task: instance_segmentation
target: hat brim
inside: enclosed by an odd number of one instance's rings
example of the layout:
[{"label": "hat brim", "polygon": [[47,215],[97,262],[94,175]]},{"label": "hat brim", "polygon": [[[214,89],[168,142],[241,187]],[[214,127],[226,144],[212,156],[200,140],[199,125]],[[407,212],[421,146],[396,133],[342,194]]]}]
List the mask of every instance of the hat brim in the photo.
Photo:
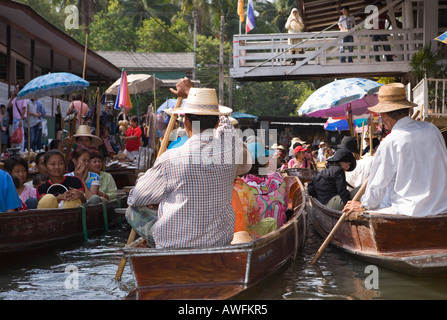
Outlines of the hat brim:
[{"label": "hat brim", "polygon": [[232,113],[233,111],[232,109],[224,106],[219,106],[218,110],[214,110],[206,109],[207,110],[202,109],[198,109],[191,106],[186,105],[185,107],[172,110],[171,114],[175,114],[179,115],[180,114],[185,114],[206,115],[214,115],[218,116],[223,115],[228,115]]},{"label": "hat brim", "polygon": [[[92,139],[91,146],[92,147],[98,147],[102,145],[103,144],[103,140],[100,138],[94,135],[82,134],[78,134],[80,135],[73,135],[74,138],[81,137],[89,137]],[[68,143],[67,141],[68,137],[64,139],[64,144],[67,145]]]},{"label": "hat brim", "polygon": [[237,176],[239,176],[243,175],[247,173],[251,170],[253,161],[251,154],[247,148],[247,147],[244,143],[242,147],[242,152],[241,157],[242,155],[242,163],[237,165]]},{"label": "hat brim", "polygon": [[349,162],[350,164],[350,166],[348,170],[346,171],[353,171],[356,167],[357,162],[355,158],[352,154],[352,152],[346,149],[341,152],[336,153],[331,157],[326,160],[328,162]]},{"label": "hat brim", "polygon": [[407,100],[400,100],[402,101],[384,102],[380,102],[376,105],[372,107],[369,107],[368,110],[375,113],[384,113],[402,109],[406,109],[411,108],[418,107],[418,105]]}]

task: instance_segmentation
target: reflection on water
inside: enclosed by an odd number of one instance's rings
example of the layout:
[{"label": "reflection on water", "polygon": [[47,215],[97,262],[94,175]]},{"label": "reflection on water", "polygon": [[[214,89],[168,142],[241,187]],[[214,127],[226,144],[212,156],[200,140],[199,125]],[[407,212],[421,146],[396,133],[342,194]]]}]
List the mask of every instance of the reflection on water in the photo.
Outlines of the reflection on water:
[{"label": "reflection on water", "polygon": [[376,269],[378,276],[375,283],[379,289],[369,289],[372,282],[371,278],[372,274],[367,268],[368,264],[352,257],[331,246],[327,247],[317,264],[313,265],[311,261],[324,239],[317,236],[312,226],[309,237],[303,252],[283,274],[267,282],[252,298],[292,300],[296,299],[317,300],[336,300],[340,299],[349,300],[369,300],[374,299],[397,300],[402,299],[411,300],[415,299],[422,300],[447,299],[447,275],[417,277],[404,275],[381,268]]},{"label": "reflection on water", "polygon": [[[87,243],[78,243],[63,249],[55,249],[2,260],[0,264],[0,300],[122,300],[135,285],[129,262],[124,271],[121,282],[116,282],[114,278],[121,258],[122,249],[126,242],[129,231],[126,227],[111,231],[106,235],[90,239]],[[286,270],[263,283],[250,293],[245,299],[281,300],[335,300],[406,299],[447,299],[447,276],[417,277],[407,276],[383,269],[378,268],[378,289],[366,289],[370,272],[365,272],[366,264],[345,254],[334,248],[328,247],[315,266],[310,263],[322,242],[321,238],[317,237],[312,228],[305,249]]]},{"label": "reflection on water", "polygon": [[2,261],[0,268],[0,299],[19,300],[109,300],[123,299],[133,287],[134,283],[132,274],[129,265],[125,268],[121,282],[117,282],[114,278],[121,258],[122,249],[126,242],[128,230],[124,228],[117,230],[112,230],[107,235],[94,238],[83,244],[75,244],[62,250],[48,250],[23,257],[16,258],[12,261]]}]

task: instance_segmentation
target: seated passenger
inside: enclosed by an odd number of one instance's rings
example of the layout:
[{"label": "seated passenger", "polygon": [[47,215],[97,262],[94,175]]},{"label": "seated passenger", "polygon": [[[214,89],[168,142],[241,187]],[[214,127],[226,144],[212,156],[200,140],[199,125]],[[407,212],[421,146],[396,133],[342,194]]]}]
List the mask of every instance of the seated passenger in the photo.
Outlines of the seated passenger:
[{"label": "seated passenger", "polygon": [[5,161],[5,167],[6,171],[10,173],[11,176],[17,177],[19,184],[17,191],[22,202],[30,209],[37,209],[37,193],[35,188],[25,185],[25,183],[28,177],[28,162],[19,156],[12,156]]},{"label": "seated passenger", "polygon": [[34,177],[32,181],[33,186],[36,190],[37,192],[37,188],[42,184],[43,184],[49,180],[49,176],[46,174],[42,174],[40,173],[35,176]]},{"label": "seated passenger", "polygon": [[283,165],[282,170],[289,168],[305,168],[309,169],[311,168],[311,164],[310,159],[306,157],[306,153],[308,149],[301,146],[297,146],[294,150],[294,153],[295,157],[291,159],[290,159],[288,163]]},{"label": "seated passenger", "polygon": [[77,130],[76,134],[71,137],[68,137],[64,139],[63,143],[68,146],[73,145],[73,150],[66,150],[71,154],[78,148],[83,148],[89,151],[98,151],[98,147],[103,144],[103,140],[97,136],[92,134],[90,126],[86,125],[80,125]]},{"label": "seated passenger", "polygon": [[[313,196],[320,202],[329,208],[336,210],[342,210],[347,202],[351,199],[351,195],[347,188],[348,186],[346,181],[345,172],[354,170],[356,166],[356,161],[351,151],[344,149],[338,149],[333,156],[327,159],[327,168],[317,173],[309,184],[308,189],[309,195]],[[357,191],[355,188],[353,191]]]},{"label": "seated passenger", "polygon": [[65,174],[68,176],[76,176],[82,180],[85,186],[85,196],[88,204],[93,204],[100,203],[101,200],[98,194],[100,186],[100,177],[97,173],[90,172],[89,168],[90,158],[90,152],[83,148],[78,148],[73,152],[73,157],[70,162],[69,169],[72,172]]},{"label": "seated passenger", "polygon": [[108,172],[102,171],[103,165],[103,158],[99,152],[91,152],[91,155],[89,167],[91,172],[96,174],[100,176],[100,185],[98,195],[102,198],[106,200],[113,200],[117,198],[117,187],[114,179],[112,175]]},{"label": "seated passenger", "polygon": [[[20,181],[15,175],[11,176],[15,187],[17,191],[20,187]],[[24,211],[28,210],[28,208],[26,204],[20,198],[21,203],[21,207],[17,208],[16,211]]]},{"label": "seated passenger", "polygon": [[270,164],[269,158],[271,154],[268,149],[267,151],[264,145],[258,142],[251,143],[247,146],[253,160],[253,164],[249,173],[242,178],[252,189],[255,195],[260,211],[260,220],[270,217],[274,217],[279,228],[287,221],[286,212],[288,208],[288,200],[286,184],[281,174],[273,170],[269,170]]},{"label": "seated passenger", "polygon": [[51,150],[45,154],[44,161],[49,179],[48,181],[42,184],[37,188],[38,204],[37,209],[64,207],[62,208],[72,208],[81,205],[86,202],[84,192],[85,190],[84,185],[81,179],[75,176],[65,176],[65,160],[63,155],[59,151]]},{"label": "seated passenger", "polygon": [[16,190],[13,180],[10,175],[5,170],[0,170],[0,212],[15,212],[18,208],[22,207],[22,203]]}]

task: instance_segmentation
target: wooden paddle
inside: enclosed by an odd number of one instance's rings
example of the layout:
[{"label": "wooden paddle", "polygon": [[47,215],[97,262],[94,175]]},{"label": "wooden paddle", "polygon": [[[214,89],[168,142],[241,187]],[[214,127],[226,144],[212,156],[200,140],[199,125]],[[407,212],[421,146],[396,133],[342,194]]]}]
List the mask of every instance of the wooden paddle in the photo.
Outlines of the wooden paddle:
[{"label": "wooden paddle", "polygon": [[[335,234],[349,215],[349,213],[343,213],[332,230],[327,237],[315,255],[312,261],[312,264],[315,264],[330,242]],[[366,180],[361,187],[357,192],[352,201],[359,201],[361,197],[364,193],[366,189],[367,184],[367,180]]]},{"label": "wooden paddle", "polygon": [[[177,120],[177,114],[172,114],[169,122],[160,148],[157,157],[159,157],[166,151],[169,142],[169,138]],[[119,281],[121,279],[124,268],[127,262],[127,258],[123,255],[120,262],[117,272],[115,276],[115,280]],[[131,243],[135,240],[136,234],[135,229],[134,231],[133,227],[128,238],[127,245]],[[178,96],[174,110],[180,108],[182,103],[183,98]]]}]

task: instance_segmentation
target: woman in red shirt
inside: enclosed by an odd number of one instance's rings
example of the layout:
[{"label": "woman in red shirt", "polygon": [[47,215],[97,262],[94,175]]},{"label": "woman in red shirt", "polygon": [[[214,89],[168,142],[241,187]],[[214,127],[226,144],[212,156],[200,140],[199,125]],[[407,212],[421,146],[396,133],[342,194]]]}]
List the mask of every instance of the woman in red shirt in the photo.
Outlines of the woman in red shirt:
[{"label": "woman in red shirt", "polygon": [[140,139],[142,134],[142,132],[139,126],[138,125],[138,118],[134,115],[130,120],[130,128],[126,131],[126,135],[121,137],[125,142],[125,152],[130,159],[132,159],[139,155],[139,149],[141,145]]}]

